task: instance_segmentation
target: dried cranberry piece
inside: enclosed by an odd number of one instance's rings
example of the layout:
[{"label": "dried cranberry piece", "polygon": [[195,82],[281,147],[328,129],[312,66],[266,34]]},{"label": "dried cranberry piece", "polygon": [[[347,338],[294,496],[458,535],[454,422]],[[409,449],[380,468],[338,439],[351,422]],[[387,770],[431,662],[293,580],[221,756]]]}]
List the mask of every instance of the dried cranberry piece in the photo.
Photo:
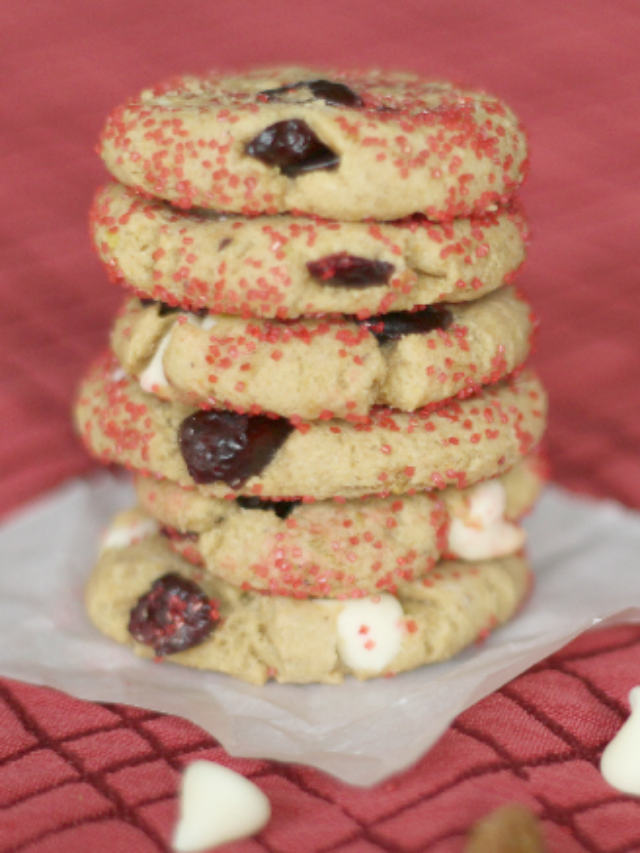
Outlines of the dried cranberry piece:
[{"label": "dried cranberry piece", "polygon": [[177,306],[170,306],[166,304],[150,298],[140,298],[140,301],[143,307],[150,307],[154,305],[159,305],[158,313],[160,317],[166,316],[173,313],[179,312],[181,309]]},{"label": "dried cranberry piece", "polygon": [[166,304],[150,298],[140,298],[140,302],[143,307],[147,308],[155,305],[159,305],[160,307],[158,312],[160,316],[164,316],[178,311],[181,309],[178,307],[173,307]]},{"label": "dried cranberry piece", "polygon": [[430,306],[415,312],[392,312],[387,314],[374,316],[363,320],[355,320],[358,324],[366,327],[377,339],[380,344],[412,334],[425,334],[438,329],[445,330],[451,325],[453,318],[450,310],[442,306]]},{"label": "dried cranberry piece", "polygon": [[164,656],[183,651],[201,643],[212,633],[219,619],[215,604],[196,583],[176,573],[170,572],[161,577],[154,582],[149,592],[139,598],[130,615],[128,630],[135,640],[152,647],[158,656]]},{"label": "dried cranberry piece", "polygon": [[161,317],[167,316],[174,313],[180,312],[182,309],[178,306],[170,306],[164,303],[160,303],[160,306],[157,314]]},{"label": "dried cranberry piece", "polygon": [[294,177],[303,173],[318,170],[335,168],[339,162],[339,156],[321,141],[303,120],[294,119],[275,123],[267,128],[246,145],[246,153],[269,166],[277,166],[286,177]]},{"label": "dried cranberry piece", "polygon": [[322,100],[328,105],[355,108],[364,106],[362,99],[351,89],[342,83],[320,79],[311,81],[304,81],[274,89],[261,91],[259,95],[271,102],[304,103],[314,100]]},{"label": "dried cranberry piece", "polygon": [[235,500],[242,508],[252,510],[273,511],[280,519],[285,520],[291,513],[301,502],[300,500],[288,501],[274,501],[263,499],[256,497],[239,497]]},{"label": "dried cranberry piece", "polygon": [[175,528],[168,525],[163,525],[160,529],[160,534],[171,541],[178,541],[182,542],[186,541],[191,542],[197,542],[199,539],[199,533],[192,531],[180,531]]},{"label": "dried cranberry piece", "polygon": [[259,475],[272,460],[293,429],[292,425],[285,419],[272,419],[265,416],[247,416],[228,411],[200,411],[187,417],[182,423],[179,430],[179,441],[181,452],[190,474],[197,483],[204,484],[221,481],[234,489],[239,489],[253,476]]},{"label": "dried cranberry piece", "polygon": [[[154,299],[146,298],[141,298],[140,301],[143,307],[149,307],[153,305],[159,305],[158,314],[161,318],[162,317],[185,310],[183,307],[177,306],[172,306]],[[191,313],[204,318],[209,313],[207,308],[189,310]]]},{"label": "dried cranberry piece", "polygon": [[321,258],[315,261],[307,262],[307,268],[312,276],[328,286],[353,288],[357,289],[388,284],[395,269],[394,265],[384,261],[374,260],[349,255],[345,251]]}]

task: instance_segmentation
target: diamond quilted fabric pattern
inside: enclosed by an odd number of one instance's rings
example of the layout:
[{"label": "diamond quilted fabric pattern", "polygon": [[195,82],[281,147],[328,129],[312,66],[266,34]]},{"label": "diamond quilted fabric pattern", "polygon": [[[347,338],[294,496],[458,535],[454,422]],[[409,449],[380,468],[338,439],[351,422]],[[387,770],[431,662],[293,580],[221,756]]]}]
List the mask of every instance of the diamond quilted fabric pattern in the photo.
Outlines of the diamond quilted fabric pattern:
[{"label": "diamond quilted fabric pattern", "polygon": [[313,769],[265,761],[230,758],[214,740],[186,721],[124,706],[96,706],[44,689],[6,681],[0,683],[0,717],[3,733],[0,766],[4,790],[0,803],[0,852],[81,849],[86,842],[97,853],[110,850],[170,851],[169,839],[177,814],[176,790],[179,773],[191,760],[215,760],[249,777],[271,798],[273,820],[260,835],[233,848],[244,853],[303,850],[354,853],[433,851],[452,853],[462,850],[465,834],[472,823],[505,802],[522,802],[540,819],[550,850],[597,853],[631,851],[640,846],[640,803],[609,788],[598,772],[599,755],[628,713],[626,695],[637,679],[640,627],[624,626],[586,635],[461,715],[437,745],[412,768],[372,789],[353,788]]},{"label": "diamond quilted fabric pattern", "polygon": [[[105,178],[91,148],[105,113],[127,93],[189,63],[196,69],[272,62],[293,54],[309,63],[402,66],[478,82],[513,103],[531,130],[535,155],[532,176],[524,195],[535,230],[531,256],[521,278],[543,320],[535,361],[553,396],[549,448],[556,479],[565,485],[640,507],[640,390],[634,382],[640,309],[634,278],[639,220],[636,95],[640,76],[640,23],[632,3],[595,0],[560,7],[549,0],[536,4],[431,0],[424,4],[326,0],[297,17],[285,1],[227,0],[206,6],[159,6],[149,0],[115,0],[86,14],[86,4],[6,1],[3,6],[2,53],[5,71],[0,97],[3,119],[0,262],[2,295],[0,350],[0,509],[5,513],[68,478],[91,469],[69,426],[69,406],[83,366],[102,349],[120,294],[106,284],[87,243],[85,218],[93,187]],[[626,626],[588,634],[462,715],[440,742],[410,770],[370,791],[351,788],[313,770],[230,758],[210,737],[184,721],[130,708],[102,707],[15,682],[0,681],[0,852],[167,851],[176,810],[176,780],[183,764],[197,757],[216,759],[252,777],[271,798],[275,817],[260,837],[235,845],[238,851],[373,853],[380,850],[458,853],[471,822],[499,804],[519,800],[539,815],[551,853],[628,853],[640,849],[639,803],[606,786],[597,769],[600,752],[627,715],[627,692],[639,679],[640,629]]]}]

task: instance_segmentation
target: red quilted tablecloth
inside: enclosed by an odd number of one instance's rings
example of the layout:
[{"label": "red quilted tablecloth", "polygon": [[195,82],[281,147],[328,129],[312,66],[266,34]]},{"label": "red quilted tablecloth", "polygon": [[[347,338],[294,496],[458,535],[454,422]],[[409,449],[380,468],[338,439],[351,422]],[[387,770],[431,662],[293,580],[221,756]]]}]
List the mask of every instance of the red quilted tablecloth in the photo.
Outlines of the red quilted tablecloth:
[{"label": "red quilted tablecloth", "polygon": [[[280,62],[398,66],[484,85],[507,99],[530,126],[534,169],[524,195],[534,226],[534,244],[521,280],[543,320],[535,361],[550,389],[552,403],[549,448],[556,479],[564,485],[640,507],[640,425],[638,255],[640,224],[640,168],[637,93],[640,87],[640,13],[634,0],[589,0],[561,5],[553,0],[447,0],[297,0],[217,0],[213,2],[119,0],[103,3],[4,0],[1,13],[0,178],[0,512],[7,513],[65,480],[94,468],[72,433],[68,415],[74,388],[86,364],[102,347],[121,295],[106,280],[88,245],[86,213],[93,190],[105,175],[93,149],[105,113],[129,93],[176,71]],[[502,803],[521,801],[541,817],[551,853],[626,853],[640,849],[640,803],[607,788],[597,769],[600,752],[627,714],[627,691],[640,680],[640,628],[625,626],[587,635],[462,715],[438,744],[410,770],[372,790],[353,789],[313,770],[261,761],[233,760],[195,725],[147,711],[83,703],[48,690],[0,679],[0,853],[169,851],[179,770],[196,756],[216,759],[252,777],[271,798],[274,819],[262,835],[233,848],[244,853],[373,853],[377,851],[459,853],[471,823]]]}]

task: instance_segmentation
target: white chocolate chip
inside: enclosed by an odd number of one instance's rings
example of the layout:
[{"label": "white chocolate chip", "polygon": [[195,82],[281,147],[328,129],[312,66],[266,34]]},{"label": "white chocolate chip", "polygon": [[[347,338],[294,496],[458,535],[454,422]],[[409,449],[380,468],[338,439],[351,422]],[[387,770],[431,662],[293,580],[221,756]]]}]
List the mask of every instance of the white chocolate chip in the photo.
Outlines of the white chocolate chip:
[{"label": "white chocolate chip", "polygon": [[[164,354],[169,344],[174,327],[174,323],[161,339],[150,362],[139,376],[139,382],[144,391],[151,393],[156,389],[169,385],[163,365]],[[206,330],[213,328],[217,322],[216,318],[211,315],[207,315],[203,318],[191,312],[180,312],[176,319],[177,323],[188,323]]]},{"label": "white chocolate chip", "polygon": [[503,519],[506,505],[506,493],[501,481],[493,479],[476,485],[468,490],[470,504],[469,511],[472,521],[480,525],[486,526],[493,522]]},{"label": "white chocolate chip", "polygon": [[180,796],[180,817],[173,837],[173,848],[178,853],[196,853],[235,840],[252,836],[261,830],[269,820],[271,812],[269,800],[258,787],[241,775],[216,763],[205,761],[196,761],[188,766],[183,775]]},{"label": "white chocolate chip", "polygon": [[205,316],[202,320],[200,325],[203,330],[209,330],[214,327],[218,323],[215,317],[209,314]]},{"label": "white chocolate chip", "polygon": [[607,782],[613,787],[625,793],[640,797],[640,686],[636,686],[630,691],[629,698],[631,709],[631,714],[619,731],[603,752],[600,764],[600,771]]},{"label": "white chocolate chip", "polygon": [[109,529],[103,537],[101,543],[101,553],[108,550],[124,548],[151,536],[158,532],[159,526],[155,520],[150,518],[142,518],[126,523],[116,523]]},{"label": "white chocolate chip", "polygon": [[404,627],[404,612],[398,600],[390,594],[382,594],[365,598],[345,602],[337,619],[338,640],[337,645],[339,655],[345,664],[355,670],[370,672],[379,672],[392,662],[400,650]]},{"label": "white chocolate chip", "polygon": [[113,370],[110,377],[112,382],[116,383],[120,381],[126,377],[126,373],[122,367],[118,367]]},{"label": "white chocolate chip", "polygon": [[156,388],[169,385],[163,366],[163,359],[165,351],[169,343],[173,329],[173,324],[161,340],[150,362],[139,377],[139,383],[143,390],[151,393]]},{"label": "white chocolate chip", "polygon": [[466,560],[476,560],[496,558],[516,552],[524,545],[526,535],[523,529],[505,519],[506,494],[503,485],[496,480],[491,480],[473,487],[469,491],[468,506],[464,515],[452,513],[449,531],[448,550],[456,556]]}]

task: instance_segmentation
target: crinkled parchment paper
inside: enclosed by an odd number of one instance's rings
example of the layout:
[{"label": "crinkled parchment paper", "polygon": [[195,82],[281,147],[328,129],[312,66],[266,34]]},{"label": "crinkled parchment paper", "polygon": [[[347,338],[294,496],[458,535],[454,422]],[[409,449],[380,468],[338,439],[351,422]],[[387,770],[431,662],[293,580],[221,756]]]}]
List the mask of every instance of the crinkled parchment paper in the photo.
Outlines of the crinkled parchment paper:
[{"label": "crinkled parchment paper", "polygon": [[528,520],[530,552],[537,577],[536,590],[520,617],[453,661],[386,679],[360,683],[350,677],[343,686],[249,685],[225,676],[139,660],[128,650],[101,636],[90,624],[83,611],[83,585],[95,561],[98,537],[115,511],[135,502],[129,482],[104,475],[90,481],[74,481],[0,527],[0,674],[57,688],[85,699],[133,704],[189,718],[217,737],[231,754],[294,761],[313,765],[354,784],[371,785],[415,761],[438,737],[457,714],[584,630],[606,619],[640,619],[640,516],[613,503],[589,501],[550,486],[534,514]]}]

